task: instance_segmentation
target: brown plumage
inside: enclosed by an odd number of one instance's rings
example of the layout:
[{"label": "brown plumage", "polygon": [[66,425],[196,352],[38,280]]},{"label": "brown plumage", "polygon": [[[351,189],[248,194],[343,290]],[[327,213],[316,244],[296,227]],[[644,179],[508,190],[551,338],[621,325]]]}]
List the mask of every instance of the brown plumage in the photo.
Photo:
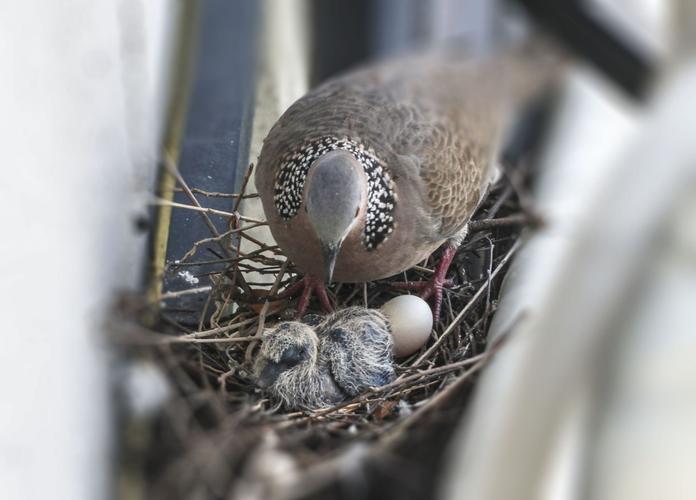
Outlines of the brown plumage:
[{"label": "brown plumage", "polygon": [[[521,57],[474,59],[441,54],[418,57],[364,68],[326,82],[293,104],[269,132],[258,161],[256,181],[271,231],[284,252],[306,274],[328,280],[332,271],[335,281],[360,282],[392,276],[418,263],[447,240],[456,247],[465,233],[467,223],[488,187],[502,129],[507,125],[512,105],[528,93],[549,72],[519,71]],[[338,228],[334,236],[331,227],[322,227],[321,211],[345,213],[349,223],[336,216]],[[338,189],[321,187],[314,177],[333,186],[355,184],[356,190],[345,195]],[[328,152],[340,151],[323,170],[337,173],[333,179],[318,168]],[[317,200],[315,209],[306,205],[310,196]],[[329,266],[327,260],[335,260],[335,267]]]}]

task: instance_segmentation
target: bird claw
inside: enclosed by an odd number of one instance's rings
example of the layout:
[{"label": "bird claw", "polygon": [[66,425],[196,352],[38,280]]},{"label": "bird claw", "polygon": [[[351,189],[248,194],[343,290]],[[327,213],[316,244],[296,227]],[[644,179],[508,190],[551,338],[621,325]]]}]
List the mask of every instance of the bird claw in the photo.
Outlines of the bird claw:
[{"label": "bird claw", "polygon": [[295,319],[299,319],[303,317],[307,309],[312,293],[316,295],[323,309],[328,313],[333,312],[333,308],[330,303],[326,287],[322,281],[310,276],[306,276],[287,288],[282,292],[274,297],[276,299],[283,299],[293,297],[300,293]]},{"label": "bird claw", "polygon": [[399,283],[394,283],[391,285],[401,289],[420,290],[420,296],[424,301],[433,296],[434,299],[432,307],[433,317],[434,324],[439,321],[443,296],[442,287],[452,287],[454,284],[453,280],[446,278],[447,271],[456,253],[457,246],[447,244],[444,249],[440,261],[434,274],[428,281],[423,281]]},{"label": "bird claw", "polygon": [[453,279],[445,279],[436,275],[427,281],[421,281],[397,283],[391,283],[393,287],[404,290],[411,290],[420,292],[419,296],[424,300],[428,300],[429,298],[433,297],[432,313],[434,322],[439,320],[443,295],[443,288],[450,288],[455,285]]}]

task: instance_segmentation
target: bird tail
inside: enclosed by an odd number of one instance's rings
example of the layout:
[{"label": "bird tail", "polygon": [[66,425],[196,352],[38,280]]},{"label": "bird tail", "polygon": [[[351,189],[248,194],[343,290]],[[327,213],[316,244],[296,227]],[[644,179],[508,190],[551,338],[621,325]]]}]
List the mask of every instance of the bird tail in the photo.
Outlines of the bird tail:
[{"label": "bird tail", "polygon": [[534,33],[504,52],[501,58],[501,70],[505,75],[508,85],[508,94],[516,104],[520,104],[540,95],[556,85],[562,77],[569,65],[570,57],[555,41],[540,33]]}]

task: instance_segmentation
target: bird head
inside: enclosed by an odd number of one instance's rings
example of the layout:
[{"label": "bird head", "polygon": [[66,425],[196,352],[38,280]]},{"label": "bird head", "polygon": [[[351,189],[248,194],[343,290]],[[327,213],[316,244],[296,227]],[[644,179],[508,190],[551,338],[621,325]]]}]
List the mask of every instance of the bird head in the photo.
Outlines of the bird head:
[{"label": "bird head", "polygon": [[361,208],[366,202],[366,187],[363,170],[359,162],[350,152],[343,150],[334,150],[319,157],[311,167],[305,186],[306,192],[306,209],[309,221],[320,243],[324,269],[324,278],[327,283],[331,281],[336,260],[345,239],[358,220]]},{"label": "bird head", "polygon": [[316,362],[318,350],[318,337],[311,327],[299,322],[286,322],[278,324],[275,328],[267,330],[263,334],[260,352],[255,367],[255,371],[257,375],[257,386],[264,389],[273,385],[279,377],[310,367]]}]

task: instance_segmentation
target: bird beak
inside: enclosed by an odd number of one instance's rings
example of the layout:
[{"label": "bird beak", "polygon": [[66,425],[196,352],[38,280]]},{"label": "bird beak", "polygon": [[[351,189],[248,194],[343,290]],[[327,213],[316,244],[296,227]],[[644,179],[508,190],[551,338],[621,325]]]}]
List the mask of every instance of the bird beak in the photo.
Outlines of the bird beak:
[{"label": "bird beak", "polygon": [[260,375],[257,380],[256,384],[260,389],[265,389],[272,385],[276,380],[282,371],[276,363],[269,362],[263,369]]},{"label": "bird beak", "polygon": [[331,283],[335,265],[336,259],[340,249],[340,243],[338,244],[329,243],[327,244],[322,242],[321,245],[322,255],[324,266],[324,277],[327,284]]}]

